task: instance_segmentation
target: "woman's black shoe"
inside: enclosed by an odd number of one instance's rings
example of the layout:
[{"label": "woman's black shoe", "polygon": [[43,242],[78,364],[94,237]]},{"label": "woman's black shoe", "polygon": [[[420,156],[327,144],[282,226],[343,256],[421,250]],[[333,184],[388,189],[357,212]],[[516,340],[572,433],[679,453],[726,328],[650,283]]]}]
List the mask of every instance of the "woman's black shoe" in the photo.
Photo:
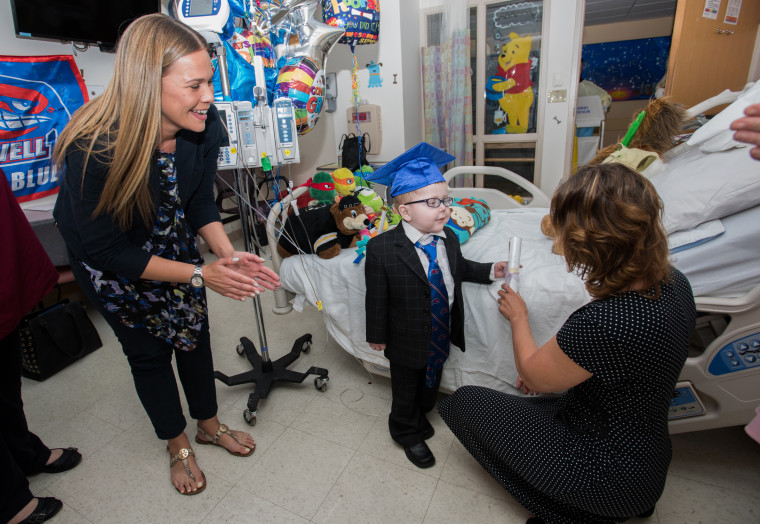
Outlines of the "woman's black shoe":
[{"label": "woman's black shoe", "polygon": [[62,450],[62,455],[56,460],[50,464],[44,466],[41,471],[47,473],[60,473],[71,469],[78,465],[82,459],[82,455],[79,453],[77,448],[70,447]]},{"label": "woman's black shoe", "polygon": [[531,516],[526,522],[526,524],[545,524],[545,523],[541,518],[536,516]]},{"label": "woman's black shoe", "polygon": [[651,509],[642,513],[637,516],[637,518],[646,518],[650,517],[654,514],[655,508],[656,507],[652,507]]},{"label": "woman's black shoe", "polygon": [[62,502],[54,497],[37,497],[38,502],[37,506],[33,512],[20,523],[23,524],[36,524],[44,522],[58,513],[62,507]]}]

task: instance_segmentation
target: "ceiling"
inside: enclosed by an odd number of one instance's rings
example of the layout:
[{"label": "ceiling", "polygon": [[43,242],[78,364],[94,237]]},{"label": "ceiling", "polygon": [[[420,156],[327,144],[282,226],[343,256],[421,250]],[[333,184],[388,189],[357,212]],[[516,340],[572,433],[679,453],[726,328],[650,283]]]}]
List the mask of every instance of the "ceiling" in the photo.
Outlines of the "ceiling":
[{"label": "ceiling", "polygon": [[586,0],[585,15],[585,25],[591,25],[612,23],[672,16],[675,14],[677,0]]}]

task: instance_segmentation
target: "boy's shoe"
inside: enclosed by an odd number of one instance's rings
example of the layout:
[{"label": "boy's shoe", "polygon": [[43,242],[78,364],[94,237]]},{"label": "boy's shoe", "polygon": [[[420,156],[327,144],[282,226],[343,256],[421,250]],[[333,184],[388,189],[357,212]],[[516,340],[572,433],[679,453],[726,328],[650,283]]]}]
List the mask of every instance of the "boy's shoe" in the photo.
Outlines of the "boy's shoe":
[{"label": "boy's shoe", "polygon": [[405,446],[404,450],[407,457],[414,465],[420,468],[428,468],[435,465],[435,458],[431,451],[424,441],[410,446]]}]

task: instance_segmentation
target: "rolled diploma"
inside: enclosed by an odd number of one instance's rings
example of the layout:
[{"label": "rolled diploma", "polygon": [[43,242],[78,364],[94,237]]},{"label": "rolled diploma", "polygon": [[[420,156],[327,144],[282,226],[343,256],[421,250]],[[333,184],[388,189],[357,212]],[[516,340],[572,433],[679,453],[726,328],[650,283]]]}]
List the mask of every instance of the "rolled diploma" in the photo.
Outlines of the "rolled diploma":
[{"label": "rolled diploma", "polygon": [[511,237],[509,243],[508,269],[505,278],[505,283],[516,292],[519,292],[519,275],[520,265],[521,243],[521,237]]}]

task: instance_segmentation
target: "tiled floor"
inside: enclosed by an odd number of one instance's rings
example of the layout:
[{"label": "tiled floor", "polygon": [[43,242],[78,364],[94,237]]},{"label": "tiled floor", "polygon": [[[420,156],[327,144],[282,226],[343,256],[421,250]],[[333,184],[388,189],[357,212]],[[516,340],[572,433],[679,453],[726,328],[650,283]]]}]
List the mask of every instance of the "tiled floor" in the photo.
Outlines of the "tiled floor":
[{"label": "tiled floor", "polygon": [[[93,316],[105,346],[41,384],[24,379],[23,394],[30,426],[50,447],[76,445],[85,457],[76,469],[57,475],[37,475],[30,480],[33,494],[59,497],[65,506],[53,523],[294,523],[313,522],[354,523],[523,523],[530,514],[479,467],[436,414],[431,419],[437,432],[429,443],[438,463],[425,471],[414,467],[388,436],[386,417],[390,406],[390,385],[388,379],[369,376],[362,366],[327,337],[320,313],[313,309],[278,317],[271,312],[272,294],[266,293],[262,302],[271,357],[288,352],[296,337],[311,332],[314,341],[310,354],[304,354],[291,368],[302,371],[313,365],[328,368],[331,376],[326,393],[317,392],[310,377],[303,384],[275,386],[269,399],[260,401],[257,426],[250,428],[258,446],[251,458],[237,458],[218,448],[197,446],[198,460],[208,479],[208,490],[195,497],[178,496],[169,482],[168,454],[154,432],[135,394],[128,366],[112,333],[98,315]],[[760,447],[738,427],[673,436],[674,455],[665,492],[654,516],[640,523],[760,523]],[[239,303],[209,292],[211,323],[216,369],[232,374],[249,369],[247,361],[234,350],[241,335],[259,344],[251,301]],[[251,386],[229,387],[217,384],[221,420],[236,428],[248,428],[241,418]],[[194,426],[187,433],[194,438]]]}]

